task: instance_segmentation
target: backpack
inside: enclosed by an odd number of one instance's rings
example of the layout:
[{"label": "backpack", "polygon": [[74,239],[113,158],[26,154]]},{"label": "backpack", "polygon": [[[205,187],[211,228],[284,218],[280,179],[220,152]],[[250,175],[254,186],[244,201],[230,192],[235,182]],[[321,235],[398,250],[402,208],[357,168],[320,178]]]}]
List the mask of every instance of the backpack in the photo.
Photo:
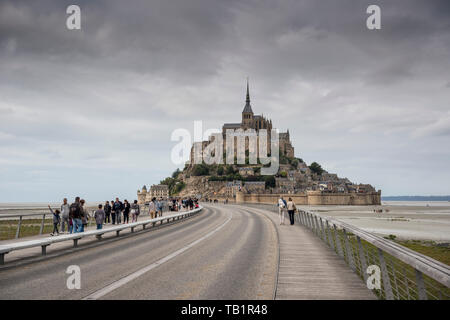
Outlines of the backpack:
[{"label": "backpack", "polygon": [[79,219],[81,216],[81,209],[79,204],[77,203],[72,203],[70,206],[70,211],[69,216],[72,218]]}]

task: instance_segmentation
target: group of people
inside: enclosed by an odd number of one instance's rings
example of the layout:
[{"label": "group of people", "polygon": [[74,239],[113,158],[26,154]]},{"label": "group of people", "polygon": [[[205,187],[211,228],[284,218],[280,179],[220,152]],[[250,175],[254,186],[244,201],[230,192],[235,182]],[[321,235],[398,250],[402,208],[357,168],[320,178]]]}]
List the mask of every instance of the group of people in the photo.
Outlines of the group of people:
[{"label": "group of people", "polygon": [[122,203],[118,198],[110,202],[106,201],[104,205],[99,204],[93,214],[91,215],[85,205],[85,200],[78,197],[76,197],[74,202],[69,205],[67,198],[64,198],[60,208],[53,210],[48,204],[48,207],[53,217],[53,230],[51,234],[53,236],[66,232],[66,225],[67,227],[67,233],[73,233],[84,232],[90,218],[94,218],[97,229],[102,229],[104,224],[109,223],[116,224],[120,224],[123,216],[123,223],[129,223],[129,216],[132,215],[132,222],[136,222],[140,213],[140,207],[135,199],[132,205],[126,200]]},{"label": "group of people", "polygon": [[287,211],[289,215],[290,223],[292,225],[294,225],[294,214],[297,210],[296,206],[291,197],[289,197],[287,203],[286,200],[282,198],[284,197],[280,197],[277,204],[279,209],[279,213],[280,225],[284,224],[285,220],[285,212]]},{"label": "group of people", "polygon": [[[48,204],[48,207],[53,216],[53,230],[50,236],[58,235],[66,232],[66,225],[68,233],[73,233],[84,232],[90,218],[94,218],[96,223],[97,229],[102,229],[104,224],[110,223],[114,224],[129,223],[131,214],[131,222],[137,222],[138,218],[141,213],[141,209],[136,199],[131,205],[126,199],[122,202],[117,198],[111,201],[106,201],[104,205],[99,204],[91,216],[85,205],[86,201],[77,196],[74,202],[69,206],[67,198],[64,198],[60,208],[53,210]],[[157,199],[155,196],[148,205],[148,211],[151,218],[162,217],[164,208],[168,206],[171,211],[180,211],[182,207],[187,210],[191,210],[198,207],[198,200],[194,198],[180,199],[170,199],[169,203],[162,198]]]}]

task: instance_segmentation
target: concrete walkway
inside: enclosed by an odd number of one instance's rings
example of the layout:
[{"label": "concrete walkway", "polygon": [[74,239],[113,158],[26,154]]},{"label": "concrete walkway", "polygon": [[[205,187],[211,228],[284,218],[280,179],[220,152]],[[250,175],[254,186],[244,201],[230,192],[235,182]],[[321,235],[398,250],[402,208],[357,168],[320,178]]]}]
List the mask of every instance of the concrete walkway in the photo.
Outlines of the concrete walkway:
[{"label": "concrete walkway", "polygon": [[319,299],[334,300],[361,300],[376,299],[375,295],[368,289],[363,281],[346,265],[345,261],[341,258],[320,239],[310,231],[296,222],[294,226],[290,226],[288,216],[286,216],[285,225],[279,225],[278,214],[268,210],[252,208],[250,210],[262,213],[269,217],[277,226],[279,236],[280,258],[276,299],[313,300]]}]

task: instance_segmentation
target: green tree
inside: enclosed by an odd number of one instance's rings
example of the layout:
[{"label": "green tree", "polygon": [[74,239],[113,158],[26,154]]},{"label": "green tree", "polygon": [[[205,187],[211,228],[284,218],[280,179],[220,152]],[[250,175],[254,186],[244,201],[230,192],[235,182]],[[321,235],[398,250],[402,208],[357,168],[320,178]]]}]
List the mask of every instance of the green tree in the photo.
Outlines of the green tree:
[{"label": "green tree", "polygon": [[272,175],[268,176],[264,176],[265,186],[266,190],[268,188],[274,188],[276,185],[275,177]]},{"label": "green tree", "polygon": [[178,169],[180,168],[177,168],[172,174],[172,178],[177,179],[179,174],[182,172]]},{"label": "green tree", "polygon": [[234,170],[233,166],[229,165],[227,165],[226,169],[226,173],[227,175],[231,175],[234,174],[235,171]]},{"label": "green tree", "polygon": [[287,172],[285,171],[281,171],[280,174],[280,176],[284,178],[287,177]]},{"label": "green tree", "polygon": [[313,162],[309,167],[311,171],[319,175],[321,175],[324,171],[324,170],[321,166],[321,165],[316,162]]},{"label": "green tree", "polygon": [[193,176],[204,176],[209,174],[209,169],[207,165],[203,164],[198,164],[194,166],[192,173]]}]

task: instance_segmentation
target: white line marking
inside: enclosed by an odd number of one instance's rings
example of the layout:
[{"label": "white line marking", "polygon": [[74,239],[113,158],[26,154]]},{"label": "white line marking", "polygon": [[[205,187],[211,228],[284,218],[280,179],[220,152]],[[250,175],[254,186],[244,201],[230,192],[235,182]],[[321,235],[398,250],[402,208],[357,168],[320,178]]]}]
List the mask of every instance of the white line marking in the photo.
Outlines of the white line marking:
[{"label": "white line marking", "polygon": [[187,250],[191,248],[212,235],[217,232],[221,229],[230,221],[232,217],[231,211],[229,218],[221,225],[215,229],[198,239],[184,247],[172,253],[149,265],[103,288],[89,295],[81,300],[95,300],[100,298],[118,288],[139,277],[149,271],[157,267],[179,255]]}]

